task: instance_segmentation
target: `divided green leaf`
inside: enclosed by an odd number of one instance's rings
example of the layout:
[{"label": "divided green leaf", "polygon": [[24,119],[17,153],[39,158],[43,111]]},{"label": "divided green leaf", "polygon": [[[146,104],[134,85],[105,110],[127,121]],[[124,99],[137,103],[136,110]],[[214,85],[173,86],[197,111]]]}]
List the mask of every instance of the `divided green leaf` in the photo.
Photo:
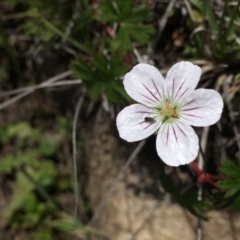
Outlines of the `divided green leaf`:
[{"label": "divided green leaf", "polygon": [[233,208],[237,209],[240,204],[239,205],[240,183],[240,168],[239,161],[236,165],[233,161],[227,160],[225,160],[222,164],[221,168],[220,169],[221,173],[222,173],[228,177],[229,178],[218,182],[217,183],[217,187],[226,191],[226,193],[224,194],[222,199],[218,200],[219,204],[216,205],[219,207],[226,207],[231,205],[234,207]]},{"label": "divided green leaf", "polygon": [[72,63],[71,68],[73,71],[73,75],[75,78],[79,78],[83,80],[88,88],[88,92],[90,97],[93,101],[97,101],[100,97],[101,93],[105,93],[109,102],[114,103],[126,103],[129,99],[123,87],[122,81],[119,81],[122,76],[126,73],[128,68],[124,64],[122,58],[115,56],[110,57],[110,59],[105,56],[99,53],[91,62],[87,63],[82,60],[77,60]]},{"label": "divided green leaf", "polygon": [[122,54],[129,50],[132,50],[133,46],[133,40],[140,44],[145,44],[150,42],[150,37],[154,32],[154,28],[150,25],[144,24],[142,23],[148,20],[151,15],[149,9],[145,5],[141,5],[137,7],[133,7],[132,1],[123,1],[119,0],[112,2],[111,0],[101,1],[100,8],[100,13],[97,17],[97,19],[106,23],[118,23],[118,28],[116,34],[116,38],[112,40],[112,38],[110,43],[113,50],[117,50]]}]

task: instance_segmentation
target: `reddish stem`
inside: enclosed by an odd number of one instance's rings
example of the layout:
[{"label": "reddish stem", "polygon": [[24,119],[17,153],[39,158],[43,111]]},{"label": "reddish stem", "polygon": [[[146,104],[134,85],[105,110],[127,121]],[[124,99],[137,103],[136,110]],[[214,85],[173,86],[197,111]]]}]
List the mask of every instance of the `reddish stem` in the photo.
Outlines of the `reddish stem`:
[{"label": "reddish stem", "polygon": [[216,188],[217,188],[217,187],[214,181],[213,180],[213,176],[210,174],[204,172],[200,169],[199,168],[196,162],[194,161],[190,163],[191,166],[198,176],[198,182],[203,184],[204,183],[206,182],[212,186]]}]

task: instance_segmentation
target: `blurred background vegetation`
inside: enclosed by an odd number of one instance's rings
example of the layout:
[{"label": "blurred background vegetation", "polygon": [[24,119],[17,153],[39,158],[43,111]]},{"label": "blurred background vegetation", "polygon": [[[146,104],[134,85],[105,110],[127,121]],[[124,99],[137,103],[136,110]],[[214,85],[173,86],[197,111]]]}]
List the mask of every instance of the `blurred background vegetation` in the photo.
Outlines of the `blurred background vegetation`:
[{"label": "blurred background vegetation", "polygon": [[[93,130],[98,117],[100,108],[108,113],[108,117],[114,121],[117,112],[131,101],[124,89],[122,83],[123,75],[139,62],[154,64],[164,75],[170,66],[180,60],[189,60],[202,67],[203,75],[199,86],[214,88],[222,94],[225,105],[223,116],[219,124],[211,128],[204,149],[206,153],[204,171],[209,173],[213,180],[213,185],[206,183],[207,193],[203,201],[198,201],[196,187],[200,176],[197,171],[188,173],[188,179],[196,183],[192,190],[183,195],[172,182],[177,182],[170,174],[166,174],[162,165],[159,179],[166,192],[170,192],[177,202],[197,217],[206,220],[205,211],[215,208],[231,207],[236,210],[240,209],[240,161],[239,157],[240,145],[240,33],[240,17],[239,10],[240,0],[177,0],[173,1],[149,0],[4,0],[0,2],[0,186],[0,239],[16,239],[16,235],[20,234],[18,239],[44,240],[67,239],[108,239],[103,232],[87,225],[94,214],[94,210],[84,193],[80,213],[74,220],[74,172],[72,138],[77,132],[76,149],[80,157],[84,142],[74,127],[74,116],[81,107],[82,113],[75,123],[77,127],[94,119]],[[79,185],[80,193],[84,192],[84,182],[80,175]],[[80,161],[76,166],[84,167]]]}]

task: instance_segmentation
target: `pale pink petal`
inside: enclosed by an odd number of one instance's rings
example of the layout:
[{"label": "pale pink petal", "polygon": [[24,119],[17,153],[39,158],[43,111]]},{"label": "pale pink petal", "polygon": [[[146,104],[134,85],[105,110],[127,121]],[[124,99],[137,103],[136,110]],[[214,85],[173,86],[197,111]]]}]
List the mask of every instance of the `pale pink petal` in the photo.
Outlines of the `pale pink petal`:
[{"label": "pale pink petal", "polygon": [[[129,142],[132,142],[141,140],[146,138],[153,134],[159,127],[161,123],[159,119],[159,114],[156,110],[152,109],[140,104],[133,104],[123,109],[118,115],[116,120],[119,133],[120,137],[125,140]],[[145,119],[146,117],[151,118],[153,122],[147,122]]]},{"label": "pale pink petal", "polygon": [[189,62],[182,61],[173,65],[168,72],[166,77],[167,85],[168,85],[167,90],[167,94],[170,100],[171,99],[177,101],[181,100],[184,96],[186,96],[193,91],[196,87],[199,81],[201,74],[201,68]]},{"label": "pale pink petal", "polygon": [[145,106],[154,107],[159,106],[159,103],[162,102],[164,89],[163,88],[163,82],[164,80],[160,72],[154,67],[148,64],[141,63],[133,67],[133,68],[130,72],[125,75],[123,83],[126,91],[130,97],[136,101],[145,105]]},{"label": "pale pink petal", "polygon": [[157,138],[156,144],[157,152],[162,161],[171,166],[177,166],[187,164],[194,160],[197,156],[199,148],[199,141],[197,136],[195,132],[192,127],[179,121],[178,122],[168,123],[163,124],[160,128],[158,133]]},{"label": "pale pink petal", "polygon": [[212,125],[217,122],[220,118],[222,113],[223,107],[223,101],[221,96],[217,91],[209,89],[198,89],[194,91],[182,102],[181,114],[180,112],[180,118],[184,120],[191,125],[196,126],[202,126],[200,127]]}]

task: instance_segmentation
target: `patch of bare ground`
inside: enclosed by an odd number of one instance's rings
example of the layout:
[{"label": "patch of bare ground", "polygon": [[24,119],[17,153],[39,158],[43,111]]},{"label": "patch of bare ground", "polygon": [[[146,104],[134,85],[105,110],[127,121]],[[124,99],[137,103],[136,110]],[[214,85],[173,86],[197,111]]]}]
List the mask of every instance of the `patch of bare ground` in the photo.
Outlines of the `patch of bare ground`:
[{"label": "patch of bare ground", "polygon": [[[154,142],[150,142],[146,144],[140,153],[126,172],[124,176],[117,184],[99,214],[94,225],[100,229],[112,240],[173,240],[180,239],[189,240],[196,239],[196,233],[197,219],[187,212],[171,199],[169,195],[163,191],[158,180],[158,170],[161,165],[160,160],[155,157]],[[133,150],[136,145],[135,143],[127,143],[119,139],[114,122],[105,114],[103,114],[100,121],[97,125],[95,135],[92,133],[91,124],[87,127],[82,127],[82,136],[84,144],[84,160],[86,164],[88,173],[86,189],[85,193],[91,204],[94,214],[99,204]],[[240,215],[236,213],[230,213],[226,211],[212,211],[207,214],[211,219],[207,222],[203,222],[202,227],[204,240],[222,239],[227,240],[235,240],[240,239]]]}]

